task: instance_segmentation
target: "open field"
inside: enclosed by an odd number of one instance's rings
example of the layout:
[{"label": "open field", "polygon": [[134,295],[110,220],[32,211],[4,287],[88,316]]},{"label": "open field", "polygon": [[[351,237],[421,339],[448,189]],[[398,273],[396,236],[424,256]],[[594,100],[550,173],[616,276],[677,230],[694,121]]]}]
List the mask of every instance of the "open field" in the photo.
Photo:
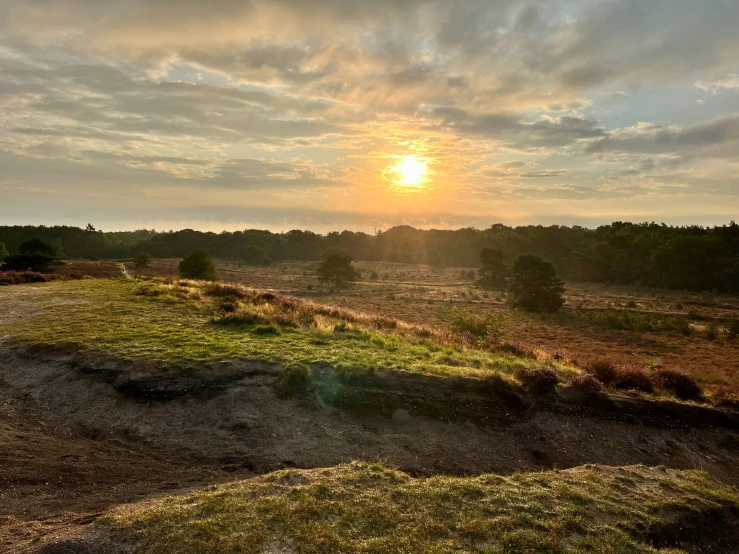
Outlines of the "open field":
[{"label": "open field", "polygon": [[[585,350],[586,330],[605,343],[610,335],[649,338],[666,351],[673,340],[692,350],[704,342],[733,356],[736,345],[721,334],[712,341],[701,335],[698,318],[730,319],[734,299],[702,299],[690,335],[677,330],[615,331],[592,320],[565,328],[583,341],[579,350],[545,341],[547,328],[558,329],[567,318],[583,318],[575,308],[558,316],[532,317],[508,310],[500,299],[460,278],[461,270],[359,264],[366,278],[373,269],[379,276],[337,293],[317,284],[309,264],[286,264],[263,268],[218,267],[224,280],[252,285],[259,289],[170,279],[126,280],[116,262],[78,263],[73,271],[115,277],[0,287],[1,406],[0,539],[10,552],[261,552],[738,552],[739,414],[707,402],[680,402],[664,389],[642,397],[618,390],[587,394],[568,383],[582,371],[576,358],[594,353]],[[667,315],[679,297],[647,300],[651,293],[574,286],[567,301],[581,300],[591,313],[621,301]],[[490,342],[472,342],[450,328],[455,309],[478,313],[491,304],[499,318],[501,336]],[[150,277],[173,272],[175,261],[158,261],[145,272]],[[529,345],[523,353],[496,346],[501,340]],[[624,360],[637,360],[640,353],[620,347]]]},{"label": "open field", "polygon": [[[279,263],[268,267],[254,267],[225,263],[217,264],[221,280],[312,299],[324,303],[399,319],[409,323],[443,329],[448,328],[455,307],[478,315],[492,310],[499,316],[503,341],[519,343],[533,350],[538,349],[577,361],[601,358],[620,364],[663,366],[683,370],[693,375],[709,389],[729,387],[739,391],[739,338],[733,340],[726,336],[725,325],[733,319],[739,319],[739,297],[582,283],[567,283],[565,308],[558,314],[527,314],[506,309],[504,293],[481,289],[465,276],[461,268],[443,268],[405,264],[357,262],[363,277],[355,287],[336,292],[317,282],[314,274],[316,262]],[[175,276],[177,264],[176,260],[155,260],[153,266],[139,273],[149,276]],[[116,265],[111,262],[104,275],[116,274]],[[369,278],[373,271],[378,275],[377,281]],[[624,323],[633,329],[623,329]],[[77,270],[84,269],[84,262]]]}]

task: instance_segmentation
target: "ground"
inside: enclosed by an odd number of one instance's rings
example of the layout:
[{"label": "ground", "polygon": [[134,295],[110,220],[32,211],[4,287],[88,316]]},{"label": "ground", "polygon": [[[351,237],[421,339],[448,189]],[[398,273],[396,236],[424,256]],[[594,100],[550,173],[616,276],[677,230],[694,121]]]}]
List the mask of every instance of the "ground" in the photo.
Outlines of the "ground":
[{"label": "ground", "polygon": [[[277,263],[267,267],[257,267],[221,262],[216,265],[222,280],[313,299],[319,302],[392,317],[411,323],[443,328],[448,327],[451,310],[456,307],[478,314],[493,310],[500,315],[505,340],[519,342],[533,349],[564,353],[573,359],[604,358],[618,363],[657,364],[689,372],[709,387],[728,386],[739,390],[739,339],[730,340],[720,331],[727,321],[739,318],[739,297],[586,283],[567,283],[565,308],[556,315],[534,315],[506,309],[504,292],[480,290],[466,275],[472,268],[441,268],[421,265],[378,262],[355,262],[363,277],[357,285],[346,290],[330,292],[330,287],[319,283],[315,276],[316,262]],[[682,330],[621,330],[612,328],[597,315],[618,310],[659,317],[676,317],[688,323],[691,332],[685,335]],[[154,276],[176,275],[178,260],[155,260],[151,268],[137,272],[127,263],[130,273]],[[81,264],[75,270],[89,273],[91,265],[103,275],[118,275],[120,271],[115,263]],[[713,322],[718,329],[717,336],[711,338],[709,331]],[[369,279],[373,272],[377,273],[378,280]]]},{"label": "ground", "polygon": [[[272,290],[272,294],[190,282],[135,281],[123,278],[117,263],[77,264],[75,270],[95,270],[115,279],[68,281],[1,288],[0,324],[0,436],[0,541],[11,552],[184,552],[446,552],[453,548],[484,552],[647,552],[678,547],[687,552],[738,552],[736,486],[739,482],[739,414],[665,396],[584,395],[566,384],[580,370],[568,357],[545,355],[523,358],[453,341],[446,330],[450,309],[481,310],[490,305],[503,316],[504,340],[524,340],[551,353],[545,330],[579,314],[532,318],[506,309],[496,296],[459,279],[460,270],[360,264],[365,279],[352,289],[332,293],[315,281],[310,264],[286,264],[263,268],[218,266],[222,278]],[[730,385],[736,345],[722,336],[709,341],[699,327],[710,317],[724,322],[733,313],[734,299],[704,297],[691,320],[693,333],[613,331],[595,324],[564,327],[584,345],[556,344],[574,358],[585,353],[586,332],[606,344],[611,333],[668,352],[671,344],[683,344],[687,356],[704,345],[723,348],[729,361],[710,377],[698,367],[688,368],[709,387],[718,375]],[[571,286],[567,304],[579,297],[586,311],[632,301],[641,309],[675,313],[674,303],[692,301],[689,295],[633,290],[627,300],[622,289],[600,289]],[[519,381],[517,370],[552,369],[561,386],[541,391]],[[309,368],[310,380],[287,395],[281,394],[286,368]],[[394,513],[388,533],[377,533],[361,524],[382,513]],[[144,273],[162,275],[174,269],[174,261],[158,261]],[[403,543],[418,533],[415,526],[436,530],[425,543]],[[626,359],[643,361],[641,350],[611,347]],[[302,299],[284,299],[279,291],[299,294]],[[243,524],[263,517],[263,527]],[[333,506],[329,517],[315,507]]]}]

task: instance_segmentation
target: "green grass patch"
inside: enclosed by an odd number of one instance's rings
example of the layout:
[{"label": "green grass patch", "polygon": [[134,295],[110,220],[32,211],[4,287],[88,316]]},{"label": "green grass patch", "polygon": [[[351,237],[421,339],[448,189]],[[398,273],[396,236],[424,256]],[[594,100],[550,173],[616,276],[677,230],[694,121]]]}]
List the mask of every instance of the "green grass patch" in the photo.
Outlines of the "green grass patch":
[{"label": "green grass patch", "polygon": [[[502,353],[445,345],[443,335],[382,317],[228,285],[178,281],[170,282],[119,280],[86,280],[45,284],[38,295],[16,294],[18,301],[34,308],[34,316],[0,326],[0,333],[28,343],[47,345],[72,343],[87,351],[106,353],[121,359],[159,361],[172,364],[215,361],[237,358],[285,365],[300,364],[389,369],[440,375],[464,375],[483,378],[493,372],[511,373],[522,367],[535,367],[539,362]],[[560,363],[554,369],[564,375],[576,371]],[[11,301],[15,291],[23,291],[25,287],[5,288]]]},{"label": "green grass patch", "polygon": [[284,470],[250,480],[210,488],[184,496],[173,497],[106,517],[101,523],[125,534],[140,545],[136,552],[151,554],[298,552],[305,553],[437,553],[460,552],[509,553],[676,553],[681,551],[651,548],[644,533],[654,523],[671,519],[679,512],[693,518],[710,511],[739,507],[737,490],[716,484],[703,473],[636,466],[621,468],[586,466],[569,470],[501,476],[415,478],[379,463],[354,463],[333,468],[313,470]]}]

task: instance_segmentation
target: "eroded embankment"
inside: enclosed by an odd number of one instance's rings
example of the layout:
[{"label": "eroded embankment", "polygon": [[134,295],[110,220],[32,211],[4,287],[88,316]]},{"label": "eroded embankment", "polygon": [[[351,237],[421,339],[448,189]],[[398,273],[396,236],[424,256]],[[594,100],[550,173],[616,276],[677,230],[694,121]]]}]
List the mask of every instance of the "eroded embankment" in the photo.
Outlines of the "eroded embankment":
[{"label": "eroded embankment", "polygon": [[6,359],[1,375],[7,390],[64,419],[82,433],[102,438],[124,436],[168,451],[173,458],[199,460],[209,464],[234,463],[259,473],[288,466],[313,467],[333,465],[355,459],[384,459],[414,474],[508,472],[547,467],[571,467],[585,463],[667,465],[679,468],[704,468],[720,478],[736,481],[739,474],[739,417],[736,413],[692,405],[604,395],[587,396],[565,389],[534,391],[511,387],[505,383],[379,371],[367,376],[342,376],[327,368],[313,367],[313,381],[292,399],[279,399],[273,389],[281,368],[242,360],[180,368],[129,362],[79,354],[72,346],[50,349],[5,349]]},{"label": "eroded embankment", "polygon": [[[171,367],[154,363],[136,363],[79,353],[74,345],[48,348],[4,344],[0,369],[3,398],[47,423],[20,432],[8,427],[8,436],[35,437],[36,448],[28,448],[27,438],[8,441],[8,447],[19,452],[5,452],[4,473],[20,477],[6,488],[13,500],[13,511],[3,525],[20,529],[16,544],[33,544],[32,538],[61,533],[70,526],[84,526],[112,505],[166,492],[291,467],[310,468],[332,466],[354,460],[383,460],[413,475],[502,473],[574,467],[589,463],[619,466],[638,464],[707,470],[713,477],[736,485],[739,480],[739,418],[735,413],[691,405],[603,395],[586,396],[564,389],[536,391],[512,387],[504,382],[435,377],[380,370],[365,376],[341,375],[326,367],[313,367],[313,381],[290,399],[277,398],[274,387],[283,370],[276,366],[239,360],[189,367]],[[40,463],[30,474],[23,469],[30,458]],[[64,503],[48,491],[55,486]],[[49,522],[47,529],[38,523],[39,518]],[[61,478],[78,474],[78,480]]]}]

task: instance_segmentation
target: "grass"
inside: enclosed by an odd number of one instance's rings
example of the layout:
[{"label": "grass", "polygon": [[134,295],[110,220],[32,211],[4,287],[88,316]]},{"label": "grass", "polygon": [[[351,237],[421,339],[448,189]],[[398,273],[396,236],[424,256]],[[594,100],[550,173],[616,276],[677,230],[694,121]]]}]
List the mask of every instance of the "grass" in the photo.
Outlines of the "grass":
[{"label": "grass", "polygon": [[[179,281],[165,282],[116,279],[52,283],[53,290],[35,300],[45,304],[42,311],[30,318],[0,326],[0,333],[28,343],[48,345],[71,343],[86,351],[106,353],[122,359],[158,361],[173,365],[194,362],[209,362],[237,358],[285,365],[304,364],[388,369],[439,375],[464,375],[483,378],[493,372],[512,374],[518,369],[541,366],[537,360],[445,344],[445,337],[425,328],[400,324],[394,320],[316,304],[289,297],[260,293],[251,289],[228,290],[228,286]],[[555,362],[550,364],[559,374],[568,375],[576,370]]]},{"label": "grass", "polygon": [[511,553],[677,553],[681,550],[652,548],[646,535],[662,521],[710,516],[708,511],[739,508],[737,490],[714,483],[705,473],[633,466],[621,468],[585,466],[564,471],[498,476],[415,478],[379,463],[354,463],[327,469],[307,470],[285,470],[249,480],[223,485],[129,509],[104,518],[102,523],[138,543],[137,553],[156,554],[283,552],[320,553],[437,553],[460,552]]}]

